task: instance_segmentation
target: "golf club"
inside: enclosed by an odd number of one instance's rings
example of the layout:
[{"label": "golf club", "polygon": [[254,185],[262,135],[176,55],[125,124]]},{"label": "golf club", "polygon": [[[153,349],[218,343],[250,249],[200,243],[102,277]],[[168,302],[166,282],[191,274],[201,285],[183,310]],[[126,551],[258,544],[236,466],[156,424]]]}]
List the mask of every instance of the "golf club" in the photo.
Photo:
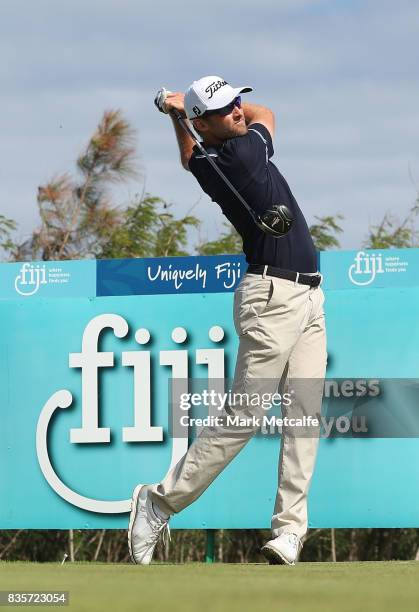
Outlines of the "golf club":
[{"label": "golf club", "polygon": [[263,231],[277,238],[284,236],[292,228],[293,217],[288,207],[282,204],[274,204],[260,215],[259,215],[251,208],[210,156],[185,121],[179,111],[174,109],[171,111],[182,127],[186,131],[196,144],[201,152],[237,198],[243,205],[249,213],[257,226]]}]

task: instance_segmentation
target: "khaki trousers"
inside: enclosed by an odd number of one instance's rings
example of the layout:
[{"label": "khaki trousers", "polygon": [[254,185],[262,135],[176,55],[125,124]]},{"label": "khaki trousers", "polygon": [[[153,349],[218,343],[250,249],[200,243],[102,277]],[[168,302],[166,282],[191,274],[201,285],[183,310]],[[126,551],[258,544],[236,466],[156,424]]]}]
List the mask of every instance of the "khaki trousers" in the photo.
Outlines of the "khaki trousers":
[{"label": "khaki trousers", "polygon": [[[327,358],[325,325],[323,308],[324,296],[320,287],[314,288],[275,277],[246,274],[236,290],[234,297],[234,323],[240,340],[232,390],[233,393],[276,393],[279,384],[286,376],[295,390],[295,396],[290,406],[281,405],[282,417],[310,415],[319,417]],[[229,427],[206,427],[190,447],[187,453],[159,484],[152,486],[152,500],[167,514],[177,513],[197,499],[245,445],[256,432],[257,428],[244,427],[233,430]],[[292,532],[303,538],[307,530],[307,496],[314,468],[319,436],[319,427],[311,428],[308,433],[291,427],[283,427],[278,473],[278,487],[272,521],[272,532],[275,537],[284,532]],[[245,409],[230,404],[226,411],[231,414],[258,412],[259,408]]]}]

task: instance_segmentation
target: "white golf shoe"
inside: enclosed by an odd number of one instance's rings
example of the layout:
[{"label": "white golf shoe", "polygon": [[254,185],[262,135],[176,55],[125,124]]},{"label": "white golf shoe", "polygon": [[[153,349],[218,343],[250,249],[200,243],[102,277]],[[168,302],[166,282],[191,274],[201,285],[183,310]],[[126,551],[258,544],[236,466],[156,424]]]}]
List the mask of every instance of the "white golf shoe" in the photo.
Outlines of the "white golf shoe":
[{"label": "white golf shoe", "polygon": [[138,485],[134,490],[132,497],[132,502],[130,518],[128,530],[128,543],[131,559],[133,563],[147,565],[151,562],[154,550],[156,545],[161,537],[165,542],[166,534],[170,540],[170,532],[168,521],[158,516],[153,507],[152,501],[149,496],[149,487],[145,485]]},{"label": "white golf shoe", "polygon": [[269,541],[262,547],[261,551],[270,564],[278,564],[295,565],[302,547],[301,539],[295,533],[282,533],[281,535]]}]

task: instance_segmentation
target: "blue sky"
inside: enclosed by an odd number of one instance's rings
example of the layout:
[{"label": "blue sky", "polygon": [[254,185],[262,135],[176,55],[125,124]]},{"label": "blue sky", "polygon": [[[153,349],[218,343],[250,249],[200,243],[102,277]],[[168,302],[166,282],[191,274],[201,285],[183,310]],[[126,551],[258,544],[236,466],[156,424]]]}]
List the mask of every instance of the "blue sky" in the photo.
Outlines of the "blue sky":
[{"label": "blue sky", "polygon": [[181,169],[170,121],[153,108],[154,92],[163,85],[172,90],[185,90],[191,81],[206,74],[219,74],[234,85],[249,84],[256,88],[246,99],[271,106],[278,118],[274,160],[288,181],[309,223],[315,215],[341,213],[345,216],[342,247],[355,249],[362,241],[369,223],[379,220],[387,210],[403,216],[415,200],[419,178],[419,88],[417,61],[419,54],[419,5],[417,0],[381,0],[351,1],[293,0],[224,2],[145,3],[132,0],[39,1],[3,0],[0,6],[1,98],[0,129],[0,213],[18,220],[21,239],[37,225],[36,188],[55,174],[74,169],[74,161],[106,108],[120,108],[136,129],[139,159],[144,178],[119,189],[116,195],[121,206],[144,189],[173,203],[173,210],[182,215],[195,204],[193,213],[202,219],[201,239],[214,238],[224,225],[217,206],[204,196],[192,176]]}]

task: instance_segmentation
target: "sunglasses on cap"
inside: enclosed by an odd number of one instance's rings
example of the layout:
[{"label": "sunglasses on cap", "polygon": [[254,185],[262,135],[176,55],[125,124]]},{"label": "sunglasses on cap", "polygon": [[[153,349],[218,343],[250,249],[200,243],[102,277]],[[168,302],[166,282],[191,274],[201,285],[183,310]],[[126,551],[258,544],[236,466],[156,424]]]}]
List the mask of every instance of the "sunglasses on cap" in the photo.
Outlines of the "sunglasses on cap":
[{"label": "sunglasses on cap", "polygon": [[237,96],[232,102],[225,106],[219,109],[207,110],[202,116],[202,118],[206,118],[213,115],[226,116],[233,112],[235,107],[241,108],[241,96]]}]

